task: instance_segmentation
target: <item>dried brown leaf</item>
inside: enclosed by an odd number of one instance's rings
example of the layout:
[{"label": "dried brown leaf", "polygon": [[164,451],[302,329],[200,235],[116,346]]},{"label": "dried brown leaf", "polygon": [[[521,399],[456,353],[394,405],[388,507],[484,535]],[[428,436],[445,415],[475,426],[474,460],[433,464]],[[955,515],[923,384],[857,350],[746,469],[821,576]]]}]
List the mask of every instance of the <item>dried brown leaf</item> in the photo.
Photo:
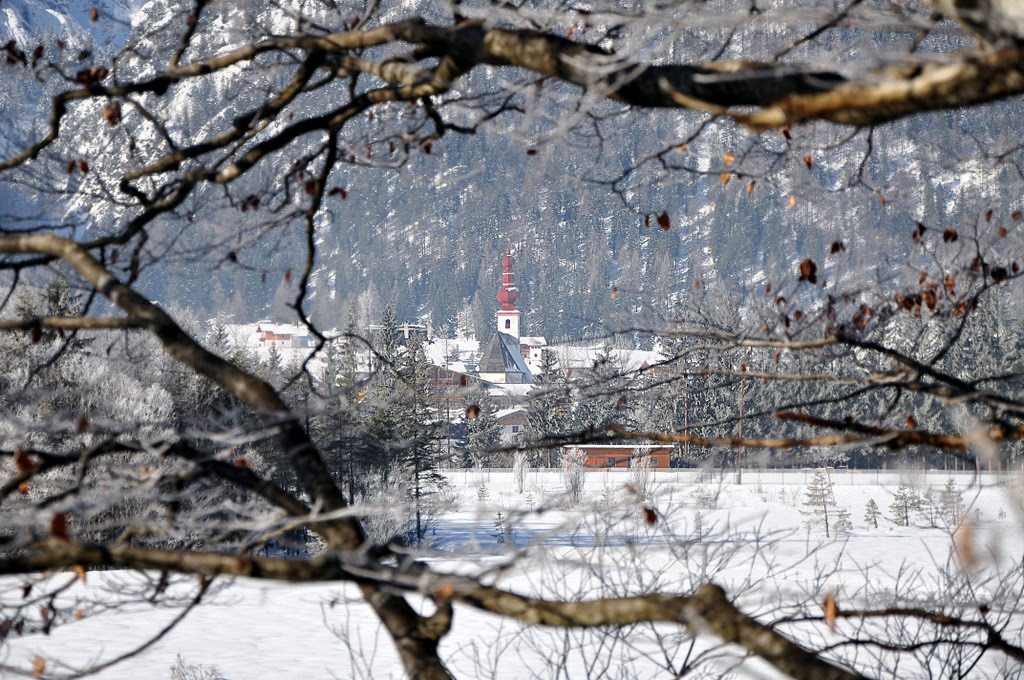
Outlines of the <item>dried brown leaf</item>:
[{"label": "dried brown leaf", "polygon": [[87,574],[87,569],[86,565],[80,563],[72,565],[72,570],[80,580],[82,584],[86,584]]},{"label": "dried brown leaf", "polygon": [[657,216],[657,221],[659,226],[662,230],[666,231],[670,229],[670,218],[667,212],[668,211],[664,211]]},{"label": "dried brown leaf", "polygon": [[817,278],[816,274],[817,270],[817,265],[812,259],[806,258],[799,264],[799,281],[807,281],[813,284],[817,284]]},{"label": "dried brown leaf", "polygon": [[834,591],[830,591],[825,596],[823,603],[824,619],[829,628],[834,632],[839,611]]},{"label": "dried brown leaf", "polygon": [[50,523],[50,529],[53,536],[62,542],[69,543],[70,539],[68,532],[68,518],[67,513],[61,513],[53,514]]},{"label": "dried brown leaf", "polygon": [[37,466],[28,454],[24,450],[20,448],[16,450],[15,457],[15,462],[16,468],[19,474],[25,474],[30,473],[35,470]]}]

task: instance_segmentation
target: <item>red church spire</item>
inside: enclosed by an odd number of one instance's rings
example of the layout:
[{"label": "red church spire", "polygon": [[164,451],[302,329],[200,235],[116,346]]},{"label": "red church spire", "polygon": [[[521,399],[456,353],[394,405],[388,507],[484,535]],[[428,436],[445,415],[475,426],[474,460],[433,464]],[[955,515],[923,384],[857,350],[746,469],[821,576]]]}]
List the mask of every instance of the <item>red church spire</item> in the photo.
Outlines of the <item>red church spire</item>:
[{"label": "red church spire", "polygon": [[519,298],[519,293],[515,284],[515,276],[513,270],[515,261],[511,253],[511,244],[502,260],[503,271],[502,278],[502,286],[497,295],[497,299],[501,304],[501,311],[516,311],[516,303]]}]

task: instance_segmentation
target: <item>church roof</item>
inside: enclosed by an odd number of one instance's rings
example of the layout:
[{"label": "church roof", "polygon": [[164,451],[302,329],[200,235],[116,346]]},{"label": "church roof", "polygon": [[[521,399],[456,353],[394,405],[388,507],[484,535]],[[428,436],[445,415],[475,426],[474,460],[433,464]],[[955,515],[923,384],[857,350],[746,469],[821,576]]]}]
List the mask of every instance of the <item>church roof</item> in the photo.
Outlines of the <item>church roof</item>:
[{"label": "church roof", "polygon": [[519,349],[517,340],[513,337],[497,331],[483,353],[477,369],[479,374],[496,373],[522,373],[526,382],[532,382],[532,375]]}]

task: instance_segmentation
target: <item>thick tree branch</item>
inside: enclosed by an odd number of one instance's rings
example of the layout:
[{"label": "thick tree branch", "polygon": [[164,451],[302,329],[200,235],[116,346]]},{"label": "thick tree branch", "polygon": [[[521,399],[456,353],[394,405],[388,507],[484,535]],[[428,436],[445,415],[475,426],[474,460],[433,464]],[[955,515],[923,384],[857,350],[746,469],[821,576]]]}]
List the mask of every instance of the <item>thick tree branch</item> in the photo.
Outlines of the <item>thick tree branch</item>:
[{"label": "thick tree branch", "polygon": [[[473,578],[433,573],[416,564],[414,569],[387,567],[351,556],[323,555],[307,561],[231,556],[219,554],[111,546],[90,546],[64,543],[49,538],[24,557],[0,558],[0,575],[81,565],[165,570],[185,573],[220,574],[295,582],[344,581],[421,593],[437,600],[443,608],[449,602],[455,602],[534,625],[586,628],[627,625],[644,622],[663,622],[683,625],[694,635],[710,634],[764,658],[778,669],[794,678],[847,680],[863,676],[830,663],[739,611],[719,586],[707,583],[690,596],[655,594],[582,601],[563,601],[529,597],[483,584]],[[425,624],[440,626],[444,631],[450,621],[450,609],[445,616]]]},{"label": "thick tree branch", "polygon": [[[209,378],[261,414],[268,421],[277,426],[279,442],[316,508],[328,511],[344,508],[346,503],[320,455],[298,421],[271,386],[205,349],[180,328],[166,312],[119,281],[83,248],[73,241],[52,235],[29,234],[0,237],[0,253],[42,253],[63,259],[96,289],[157,337],[169,355],[194,371]],[[440,636],[432,637],[420,629],[424,619],[403,599],[368,584],[363,586],[363,593],[394,639],[407,673],[425,680],[445,679],[450,677],[437,653]],[[311,528],[320,533],[333,549],[351,552],[364,548],[365,535],[358,521],[348,516],[328,522],[311,523]],[[438,632],[437,627],[430,627],[429,632]]]}]

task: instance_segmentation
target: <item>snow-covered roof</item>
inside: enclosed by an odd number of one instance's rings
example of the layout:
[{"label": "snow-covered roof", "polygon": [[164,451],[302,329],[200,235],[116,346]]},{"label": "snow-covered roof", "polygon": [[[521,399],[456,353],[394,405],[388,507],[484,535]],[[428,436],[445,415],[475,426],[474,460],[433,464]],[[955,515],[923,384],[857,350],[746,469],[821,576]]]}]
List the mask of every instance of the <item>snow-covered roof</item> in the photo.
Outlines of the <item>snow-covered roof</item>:
[{"label": "snow-covered roof", "polygon": [[[476,339],[456,338],[435,338],[423,346],[428,360],[432,365],[445,366],[454,371],[466,372],[466,362],[471,360],[479,352],[480,344]],[[449,360],[453,355],[457,355],[458,359],[454,361]]]},{"label": "snow-covered roof", "polygon": [[519,399],[525,399],[526,395],[534,389],[534,385],[525,383],[484,383],[487,391],[498,397],[506,397],[514,400]]},{"label": "snow-covered roof", "polygon": [[305,325],[275,323],[268,321],[261,321],[254,325],[256,330],[260,332],[269,332],[281,335],[294,335],[309,336],[309,331]]},{"label": "snow-covered roof", "polygon": [[[588,370],[593,369],[596,362],[605,351],[603,345],[581,346],[558,345],[547,348],[554,354],[563,370],[579,369]],[[609,350],[609,354],[625,372],[639,371],[644,365],[651,366],[661,362],[665,359],[664,355],[656,351],[623,349],[613,349]]]},{"label": "snow-covered roof", "polygon": [[[283,324],[264,321],[255,323],[239,324],[224,324],[229,347],[234,350],[244,350],[262,361],[269,357],[271,344],[279,355],[284,366],[298,365],[307,359],[315,347],[307,326],[296,324]],[[316,375],[324,368],[325,355],[322,351],[308,368]],[[265,333],[272,333],[276,342],[265,342],[260,336]],[[329,338],[337,335],[336,329],[323,332]],[[215,322],[209,322],[211,331],[215,326]]]},{"label": "snow-covered roof", "polygon": [[523,375],[526,382],[532,382],[532,374],[520,352],[517,340],[512,336],[503,333],[497,332],[484,352],[478,366],[478,372],[482,374],[513,373],[519,373]]},{"label": "snow-covered roof", "polygon": [[520,344],[532,347],[538,347],[547,346],[547,340],[542,336],[524,336],[520,338]]}]

